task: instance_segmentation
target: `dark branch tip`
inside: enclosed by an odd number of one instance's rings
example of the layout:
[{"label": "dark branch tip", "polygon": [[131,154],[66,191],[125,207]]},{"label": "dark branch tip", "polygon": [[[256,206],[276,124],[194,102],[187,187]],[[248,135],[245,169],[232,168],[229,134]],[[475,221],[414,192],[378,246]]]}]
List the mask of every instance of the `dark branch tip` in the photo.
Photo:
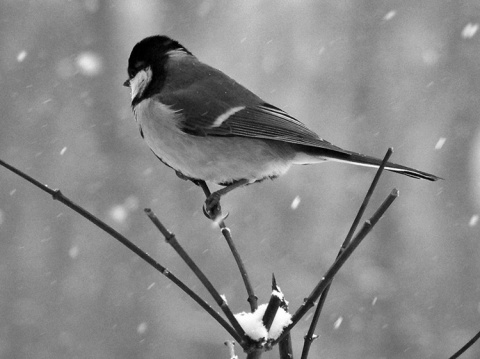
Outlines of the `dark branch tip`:
[{"label": "dark branch tip", "polygon": [[312,342],[319,337],[318,335],[314,334],[311,336],[308,335],[304,336],[304,340],[307,341]]},{"label": "dark branch tip", "polygon": [[175,239],[175,234],[171,232],[168,231],[166,235],[165,233],[165,240],[168,242],[174,239]]},{"label": "dark branch tip", "polygon": [[55,189],[54,191],[53,189],[52,198],[55,200],[59,200],[64,197],[62,193],[59,189]]}]

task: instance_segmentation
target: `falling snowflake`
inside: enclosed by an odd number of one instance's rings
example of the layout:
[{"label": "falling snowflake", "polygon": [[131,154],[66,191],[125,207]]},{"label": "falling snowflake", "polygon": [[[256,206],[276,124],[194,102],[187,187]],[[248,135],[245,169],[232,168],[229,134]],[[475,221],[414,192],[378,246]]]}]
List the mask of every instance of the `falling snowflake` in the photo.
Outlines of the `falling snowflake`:
[{"label": "falling snowflake", "polygon": [[27,55],[27,52],[24,50],[20,52],[17,56],[17,61],[19,62],[23,62],[25,59]]},{"label": "falling snowflake", "polygon": [[476,226],[479,220],[479,215],[476,214],[472,216],[469,221],[469,227],[473,227]]},{"label": "falling snowflake", "polygon": [[78,246],[74,246],[70,248],[69,252],[69,256],[73,259],[74,259],[78,256],[79,252],[79,250]]},{"label": "falling snowflake", "polygon": [[128,213],[127,209],[122,205],[117,205],[110,209],[110,217],[115,221],[118,223],[122,223],[127,219]]},{"label": "falling snowflake", "polygon": [[435,146],[435,150],[437,150],[441,149],[446,141],[446,138],[444,137],[440,137]]},{"label": "falling snowflake", "polygon": [[389,11],[386,15],[385,15],[383,19],[384,21],[388,21],[392,19],[396,15],[396,11],[394,10]]},{"label": "falling snowflake", "polygon": [[291,209],[295,210],[296,209],[297,209],[301,201],[301,200],[300,196],[296,196],[293,200],[291,204]]},{"label": "falling snowflake", "polygon": [[340,316],[335,322],[334,324],[334,328],[335,330],[339,329],[339,328],[343,321],[343,317]]},{"label": "falling snowflake", "polygon": [[101,57],[98,54],[91,52],[86,51],[78,55],[75,62],[77,68],[83,75],[91,77],[98,75],[102,70],[103,66],[103,62]]},{"label": "falling snowflake", "polygon": [[472,24],[474,23],[469,23],[463,28],[462,33],[462,37],[465,38],[472,38],[477,32],[479,28],[479,24],[478,23]]},{"label": "falling snowflake", "polygon": [[137,328],[137,333],[139,334],[143,334],[147,331],[148,327],[147,323],[145,322],[143,322],[139,324]]}]

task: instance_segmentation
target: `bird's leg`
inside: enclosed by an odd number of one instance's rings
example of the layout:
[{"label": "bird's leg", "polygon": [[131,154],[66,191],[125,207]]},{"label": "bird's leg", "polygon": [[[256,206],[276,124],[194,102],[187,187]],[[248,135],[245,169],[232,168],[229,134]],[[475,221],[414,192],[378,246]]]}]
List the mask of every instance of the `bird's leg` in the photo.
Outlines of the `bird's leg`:
[{"label": "bird's leg", "polygon": [[199,184],[195,183],[195,180],[189,177],[184,175],[182,172],[175,170],[175,172],[177,176],[178,177],[183,180],[187,181],[189,180],[193,182],[198,185]]},{"label": "bird's leg", "polygon": [[219,190],[212,193],[208,187],[205,181],[191,178],[178,171],[175,171],[177,176],[183,180],[192,181],[196,185],[202,188],[203,192],[207,198],[206,199],[203,211],[206,217],[212,220],[214,220],[221,215],[221,211],[220,200],[222,196],[226,194],[239,187],[246,186],[250,181],[246,179],[239,180],[232,183]]},{"label": "bird's leg", "polygon": [[[212,194],[205,181],[201,180],[194,179],[186,176],[180,172],[179,171],[175,171],[177,176],[182,179],[185,180],[193,182],[196,185],[202,188],[203,191],[208,201],[208,198],[213,195]],[[210,206],[208,212],[206,209],[206,204],[203,208],[203,211],[205,215],[208,219],[214,220],[219,216],[221,215],[221,209],[220,205],[219,200],[219,198],[216,205],[214,205]]]},{"label": "bird's leg", "polygon": [[[220,201],[221,197],[235,189],[247,185],[250,181],[246,179],[242,179],[234,182],[231,184],[219,190],[214,192],[208,195],[204,188],[205,195],[206,193],[207,198],[205,202],[205,214],[212,219],[216,218],[216,214],[220,214]],[[208,191],[208,186],[204,183],[204,184]],[[202,187],[203,189],[203,185],[199,185]]]},{"label": "bird's leg", "polygon": [[[210,192],[207,185],[206,185],[205,181],[201,180],[199,180],[186,176],[182,173],[178,171],[175,171],[176,175],[181,179],[186,181],[190,181],[194,183],[195,185],[199,186],[204,190],[206,196],[208,197],[210,194]],[[205,191],[206,190],[208,191],[208,195]]]},{"label": "bird's leg", "polygon": [[[201,180],[194,179],[184,175],[184,174],[179,171],[175,171],[176,174],[180,179],[193,182],[197,186],[201,187],[207,199],[212,195],[205,181]],[[208,219],[215,220],[221,213],[221,209],[219,201],[216,206],[212,206],[207,213],[206,206],[203,207],[203,211],[205,215]]]}]

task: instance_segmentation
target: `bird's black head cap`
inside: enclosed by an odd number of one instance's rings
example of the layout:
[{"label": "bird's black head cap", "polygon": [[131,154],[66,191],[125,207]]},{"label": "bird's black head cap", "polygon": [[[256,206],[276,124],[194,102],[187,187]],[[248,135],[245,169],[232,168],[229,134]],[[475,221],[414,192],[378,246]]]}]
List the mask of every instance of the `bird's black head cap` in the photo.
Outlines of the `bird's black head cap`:
[{"label": "bird's black head cap", "polygon": [[176,51],[180,51],[192,55],[187,49],[176,41],[166,36],[160,35],[147,37],[136,44],[131,52],[128,63],[128,75],[131,80],[139,71],[149,66],[154,67],[162,66],[166,60],[169,52]]}]

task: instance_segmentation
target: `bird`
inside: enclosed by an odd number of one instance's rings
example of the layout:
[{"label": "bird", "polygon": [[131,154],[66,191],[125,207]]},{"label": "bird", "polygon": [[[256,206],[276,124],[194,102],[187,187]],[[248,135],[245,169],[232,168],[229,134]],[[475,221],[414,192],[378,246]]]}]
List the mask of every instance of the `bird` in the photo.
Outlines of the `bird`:
[{"label": "bird", "polygon": [[[223,186],[220,190],[209,194],[204,204],[204,213],[212,219],[218,211],[221,197],[237,188],[268,179],[273,179],[285,174],[293,164],[314,164],[329,161],[335,161],[371,167],[380,167],[382,160],[341,148],[321,138],[300,121],[279,108],[265,101],[221,71],[202,62],[176,40],[164,35],[155,35],[143,39],[134,46],[128,60],[128,79],[123,83],[131,91],[131,106],[142,137],[159,160],[174,170],[180,178],[191,181],[197,185],[208,188],[206,182],[211,182]],[[436,181],[441,177],[388,161],[385,166],[386,170],[415,178]]]}]

